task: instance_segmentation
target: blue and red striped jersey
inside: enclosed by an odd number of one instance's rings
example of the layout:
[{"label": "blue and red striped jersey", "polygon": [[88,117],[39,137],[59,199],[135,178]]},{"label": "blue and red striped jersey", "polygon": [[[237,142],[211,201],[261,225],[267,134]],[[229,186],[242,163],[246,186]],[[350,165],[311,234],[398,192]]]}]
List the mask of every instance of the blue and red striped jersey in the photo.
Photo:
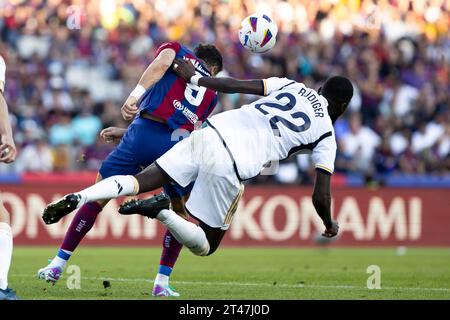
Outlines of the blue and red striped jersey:
[{"label": "blue and red striped jersey", "polygon": [[[165,120],[170,128],[175,129],[182,128],[190,131],[194,130],[194,124],[199,121],[204,122],[216,106],[217,102],[217,93],[210,89],[187,83],[181,78],[180,78],[169,68],[161,79],[146,91],[140,100],[139,105],[141,111],[144,111],[154,116]],[[193,52],[176,42],[167,42],[159,47],[156,53],[155,58],[163,50],[169,48],[175,50],[177,58],[188,59],[194,64],[197,72],[204,76],[210,76],[209,72],[201,61],[195,56]]]}]

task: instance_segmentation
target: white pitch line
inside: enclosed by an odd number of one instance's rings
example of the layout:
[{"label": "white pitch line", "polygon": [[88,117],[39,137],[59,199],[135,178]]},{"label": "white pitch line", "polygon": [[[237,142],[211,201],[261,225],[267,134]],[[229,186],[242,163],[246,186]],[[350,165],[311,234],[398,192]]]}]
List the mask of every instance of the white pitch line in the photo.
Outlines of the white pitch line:
[{"label": "white pitch line", "polygon": [[[275,287],[290,288],[297,288],[340,289],[367,289],[366,287],[362,287],[351,285],[318,285],[296,284],[298,285],[290,284],[282,284],[260,283],[224,282],[189,281],[171,281],[171,283],[185,285],[194,285],[217,286],[239,286],[262,287],[270,287],[277,288]],[[81,277],[82,279],[87,280],[104,281],[102,280],[122,282],[144,282],[153,283],[153,280],[144,278],[122,278],[100,277]],[[434,288],[412,287],[381,287],[381,290],[391,290],[424,291],[435,291],[450,292],[450,288],[442,288],[438,287]],[[18,274],[17,277],[31,277],[30,275]]]}]

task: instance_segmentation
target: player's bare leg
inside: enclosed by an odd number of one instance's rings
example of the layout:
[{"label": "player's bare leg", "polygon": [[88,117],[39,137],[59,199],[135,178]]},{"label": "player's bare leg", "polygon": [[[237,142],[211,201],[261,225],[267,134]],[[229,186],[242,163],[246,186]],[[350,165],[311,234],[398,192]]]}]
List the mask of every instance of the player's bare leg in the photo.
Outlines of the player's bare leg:
[{"label": "player's bare leg", "polygon": [[[63,241],[56,255],[47,266],[38,270],[38,278],[45,280],[54,284],[58,281],[65,268],[70,257],[81,241],[94,225],[98,215],[110,200],[104,200],[102,201],[95,201],[87,203],[80,207],[73,219],[66,233]],[[101,174],[98,174],[96,179],[96,183],[102,180]],[[53,214],[58,214],[55,210]]]},{"label": "player's bare leg", "polygon": [[[156,276],[152,292],[152,296],[179,296],[179,293],[174,290],[169,284],[169,280],[173,269],[183,245],[179,243],[175,237],[171,233],[167,229],[163,237],[163,248],[157,275]],[[184,206],[189,196],[187,195],[179,198],[171,198],[171,204],[172,210],[185,219],[189,218]]]},{"label": "player's bare leg", "polygon": [[219,228],[213,228],[202,222],[198,225],[188,221],[180,216],[172,210],[166,208],[162,209],[167,202],[168,198],[165,199],[160,195],[144,200],[135,200],[126,202],[121,205],[118,212],[124,215],[139,214],[150,218],[159,220],[171,233],[179,242],[191,250],[195,255],[206,256],[215,252],[224,236],[226,231]]},{"label": "player's bare leg", "polygon": [[204,230],[205,234],[210,246],[210,251],[209,249],[208,255],[210,255],[214,253],[218,248],[222,240],[225,235],[226,231],[219,228],[213,228],[202,222],[200,222],[199,226]]},{"label": "player's bare leg", "polygon": [[11,262],[13,247],[12,231],[9,223],[9,214],[3,205],[1,198],[0,199],[0,300],[18,300],[15,292],[8,288],[8,274]]}]

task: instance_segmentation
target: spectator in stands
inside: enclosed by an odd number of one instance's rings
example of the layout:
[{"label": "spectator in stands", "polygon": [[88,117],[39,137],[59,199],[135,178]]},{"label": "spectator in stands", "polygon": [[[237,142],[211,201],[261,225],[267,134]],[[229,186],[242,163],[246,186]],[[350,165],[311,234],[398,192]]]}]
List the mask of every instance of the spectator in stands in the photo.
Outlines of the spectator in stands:
[{"label": "spectator in stands", "polygon": [[351,113],[349,121],[349,131],[341,138],[340,145],[345,156],[350,160],[349,169],[353,171],[370,171],[372,168],[372,161],[375,150],[381,143],[380,137],[370,128],[362,125],[362,119],[360,113]]},{"label": "spectator in stands", "polygon": [[50,144],[54,146],[64,144],[70,145],[74,143],[77,138],[76,134],[72,125],[71,118],[68,113],[62,112],[57,118],[56,123],[51,126],[49,130],[49,138]]},{"label": "spectator in stands", "polygon": [[89,146],[95,144],[98,134],[102,128],[102,124],[100,119],[95,115],[93,114],[91,109],[87,106],[83,107],[79,116],[75,117],[72,123],[72,127],[75,137],[80,141],[83,146]]},{"label": "spectator in stands", "polygon": [[89,170],[97,172],[100,168],[100,166],[103,161],[113,149],[113,145],[106,143],[98,134],[95,144],[91,145],[85,149],[83,153],[79,157],[80,161],[82,161],[85,163],[83,165]]},{"label": "spectator in stands", "polygon": [[52,150],[49,145],[45,137],[41,136],[42,137],[37,138],[30,144],[25,147],[20,153],[15,163],[15,170],[20,173],[31,172],[40,172],[38,173],[52,172],[53,168],[53,159]]}]

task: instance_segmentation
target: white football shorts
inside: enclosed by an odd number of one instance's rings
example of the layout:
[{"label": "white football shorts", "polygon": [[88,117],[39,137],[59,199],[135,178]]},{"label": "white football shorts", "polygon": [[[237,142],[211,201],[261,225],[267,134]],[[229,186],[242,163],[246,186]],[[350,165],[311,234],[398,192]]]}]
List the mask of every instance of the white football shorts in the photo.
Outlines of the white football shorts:
[{"label": "white football shorts", "polygon": [[214,129],[209,126],[195,131],[191,135],[178,143],[158,159],[156,161],[156,165],[181,186],[185,187],[194,180],[195,182],[186,206],[187,211],[194,217],[214,228],[229,229],[232,219],[244,190],[244,186],[238,178],[235,169],[234,163],[230,154],[219,135]]}]

